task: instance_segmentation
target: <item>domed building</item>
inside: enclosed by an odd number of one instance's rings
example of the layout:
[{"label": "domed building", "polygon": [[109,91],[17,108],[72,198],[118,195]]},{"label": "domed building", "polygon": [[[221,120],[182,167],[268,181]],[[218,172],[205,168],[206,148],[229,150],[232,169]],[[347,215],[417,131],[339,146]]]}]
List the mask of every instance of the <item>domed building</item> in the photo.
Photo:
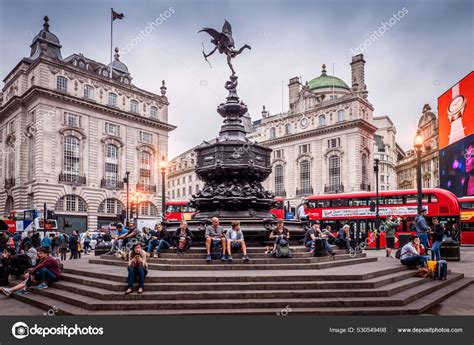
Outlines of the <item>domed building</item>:
[{"label": "domed building", "polygon": [[[279,196],[285,197],[291,208],[295,208],[305,196],[316,194],[325,194],[375,190],[373,169],[374,157],[377,146],[374,138],[377,133],[379,147],[383,146],[384,155],[395,163],[398,148],[395,142],[396,130],[388,116],[373,117],[374,108],[368,98],[368,93],[365,81],[365,61],[362,54],[352,57],[350,84],[339,78],[328,74],[324,64],[320,75],[304,83],[297,77],[289,79],[288,87],[289,109],[286,113],[272,114],[265,107],[262,113],[262,118],[254,122],[254,131],[246,137],[251,140],[259,142],[273,149],[272,167],[274,171],[265,182],[265,187]],[[384,180],[396,181],[392,163],[384,174]],[[378,133],[378,123],[382,132]]]},{"label": "domed building", "polygon": [[154,225],[160,218],[162,205],[161,176],[157,168],[159,161],[167,157],[168,135],[175,127],[168,122],[168,102],[164,80],[156,84],[157,94],[134,86],[128,67],[121,61],[117,49],[113,61],[108,64],[98,62],[79,53],[63,58],[61,52],[62,46],[57,36],[50,31],[49,17],[44,17],[43,27],[33,39],[29,56],[22,59],[5,78],[0,100],[0,148],[2,155],[0,166],[0,179],[5,182],[0,185],[0,210],[3,215],[8,215],[11,210],[42,208],[44,204],[56,213],[58,228],[69,232],[73,230],[92,230],[123,218],[126,213],[128,202],[124,179],[129,173],[129,190],[136,212],[128,215],[139,224]]}]

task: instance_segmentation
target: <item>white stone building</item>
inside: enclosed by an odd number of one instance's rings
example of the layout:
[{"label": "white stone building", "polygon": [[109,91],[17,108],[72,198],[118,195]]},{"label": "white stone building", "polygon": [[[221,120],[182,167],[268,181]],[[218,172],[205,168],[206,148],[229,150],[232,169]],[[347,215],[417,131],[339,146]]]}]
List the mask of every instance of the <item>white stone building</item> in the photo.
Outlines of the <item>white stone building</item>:
[{"label": "white stone building", "polygon": [[[423,137],[423,142],[421,160],[422,188],[432,188],[440,186],[439,177],[439,161],[438,138],[438,120],[436,114],[431,111],[431,107],[427,104],[425,104],[422,111],[422,114],[419,120],[418,127]],[[416,189],[417,185],[416,178],[417,156],[414,149],[409,149],[404,158],[399,160],[396,165],[397,183],[399,189]]]},{"label": "white stone building", "polygon": [[132,84],[132,78],[125,64],[120,61],[117,52],[112,65],[105,65],[77,53],[62,59],[60,41],[50,30],[46,16],[43,28],[33,39],[30,56],[21,60],[5,78],[0,108],[0,142],[1,154],[0,175],[6,183],[0,185],[0,203],[3,214],[8,214],[10,210],[40,207],[45,203],[58,214],[58,226],[63,227],[65,221],[72,225],[68,230],[76,229],[81,230],[92,229],[115,220],[117,214],[121,214],[126,204],[126,193],[123,182],[126,172],[130,172],[130,197],[138,198],[140,218],[156,218],[161,212],[161,177],[158,166],[160,159],[167,159],[168,133],[176,127],[168,123],[168,102],[164,80],[161,86],[159,95],[139,88]]}]

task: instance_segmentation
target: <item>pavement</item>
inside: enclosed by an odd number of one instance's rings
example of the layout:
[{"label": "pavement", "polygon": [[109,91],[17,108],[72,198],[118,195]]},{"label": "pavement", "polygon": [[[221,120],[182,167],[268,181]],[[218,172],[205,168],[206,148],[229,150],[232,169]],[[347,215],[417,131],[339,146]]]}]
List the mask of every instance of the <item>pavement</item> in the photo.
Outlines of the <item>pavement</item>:
[{"label": "pavement", "polygon": [[[474,315],[474,309],[473,305],[474,297],[474,284],[471,284],[469,287],[450,297],[436,307],[426,312],[425,315],[467,315],[471,316]],[[45,311],[21,302],[15,299],[7,298],[2,295],[0,297],[0,315],[44,315]],[[448,266],[453,272],[464,273],[466,277],[474,277],[474,247],[461,247],[461,262],[449,262]],[[374,256],[379,259],[377,263],[364,264],[368,270],[373,269],[375,265],[379,267],[383,265],[386,267],[398,265],[398,260],[394,258],[385,258],[385,250],[366,250],[367,256]],[[78,267],[86,265],[89,258],[93,258],[93,255],[84,256],[80,259],[65,262],[65,266],[73,268],[74,266]],[[233,272],[212,272],[200,271],[199,273],[206,276],[223,274],[228,275],[238,275],[239,271]],[[182,272],[176,272],[156,271],[151,274],[171,276],[179,276],[183,274]],[[346,268],[335,268],[334,274],[338,274],[347,273]],[[257,274],[270,275],[275,272],[269,271],[262,271]],[[104,267],[105,270],[109,269],[113,270],[115,267]]]}]

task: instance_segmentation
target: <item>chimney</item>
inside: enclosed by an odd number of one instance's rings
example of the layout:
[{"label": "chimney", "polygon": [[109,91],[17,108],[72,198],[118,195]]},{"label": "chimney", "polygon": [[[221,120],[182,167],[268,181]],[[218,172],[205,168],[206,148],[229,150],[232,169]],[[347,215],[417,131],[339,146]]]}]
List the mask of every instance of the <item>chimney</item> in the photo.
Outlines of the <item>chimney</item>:
[{"label": "chimney", "polygon": [[289,105],[293,104],[297,100],[299,91],[300,91],[300,82],[298,77],[294,77],[289,80],[288,89],[289,87]]},{"label": "chimney", "polygon": [[356,93],[367,94],[365,82],[365,61],[363,58],[363,54],[359,54],[352,57],[352,62],[350,63],[351,67],[352,87],[352,91]]}]

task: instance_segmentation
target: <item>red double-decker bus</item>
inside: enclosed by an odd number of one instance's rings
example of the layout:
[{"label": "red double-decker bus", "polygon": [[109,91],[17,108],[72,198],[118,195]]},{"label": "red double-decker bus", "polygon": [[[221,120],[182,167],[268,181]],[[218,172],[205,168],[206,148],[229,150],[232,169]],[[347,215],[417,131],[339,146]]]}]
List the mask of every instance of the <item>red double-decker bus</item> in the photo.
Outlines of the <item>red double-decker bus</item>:
[{"label": "red double-decker bus", "polygon": [[[376,202],[376,192],[356,192],[351,193],[320,195],[309,196],[305,200],[310,204],[306,211],[311,220],[319,220],[322,227],[331,226],[332,230],[337,232],[345,223],[351,226],[352,237],[358,241],[362,241],[369,237],[368,248],[375,248],[376,244],[375,237],[371,234],[376,228],[376,212],[371,210],[371,204]],[[399,239],[401,234],[410,234],[415,233],[414,226],[414,219],[417,214],[417,190],[395,190],[393,191],[380,191],[379,196],[379,216],[381,221],[385,221],[388,216],[395,215],[401,217],[401,223],[396,234],[396,247],[398,247]],[[435,216],[448,227],[458,222],[460,212],[458,200],[454,194],[443,189],[432,188],[423,190],[422,199],[422,206],[428,210],[427,221],[431,225],[431,218]],[[385,238],[383,233],[380,233],[380,247],[385,247]]]},{"label": "red double-decker bus", "polygon": [[469,197],[464,197],[459,199],[460,211],[460,239],[461,245],[466,246],[474,246],[474,195]]},{"label": "red double-decker bus", "polygon": [[173,221],[190,220],[196,211],[194,207],[189,206],[189,200],[172,200],[166,202],[166,210],[165,217],[166,221]]}]

